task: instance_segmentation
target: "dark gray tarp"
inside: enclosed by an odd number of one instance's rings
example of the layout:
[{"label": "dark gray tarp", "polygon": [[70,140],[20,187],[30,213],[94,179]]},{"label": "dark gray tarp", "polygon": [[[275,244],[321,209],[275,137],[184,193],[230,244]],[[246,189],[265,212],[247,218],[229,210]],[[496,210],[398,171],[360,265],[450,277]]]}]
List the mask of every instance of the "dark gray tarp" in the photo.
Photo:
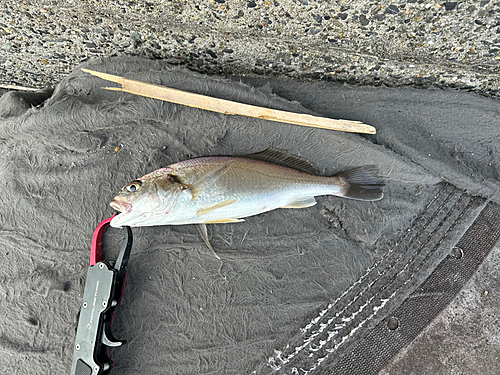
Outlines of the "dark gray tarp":
[{"label": "dark gray tarp", "polygon": [[[317,206],[299,210],[278,210],[246,219],[244,223],[211,225],[210,240],[222,260],[217,260],[204,244],[194,226],[136,227],[124,301],[114,318],[114,335],[129,340],[125,346],[109,350],[117,374],[290,374],[338,372],[355,349],[408,299],[440,264],[461,249],[456,245],[484,208],[495,211],[500,203],[500,134],[498,101],[463,92],[453,91],[341,86],[327,83],[241,78],[231,81],[198,75],[169,66],[164,62],[122,57],[87,62],[86,68],[223,98],[281,109],[363,121],[378,128],[375,136],[342,133],[219,114],[126,94],[101,90],[111,84],[77,70],[51,92],[37,93],[32,102],[42,106],[26,109],[31,96],[8,93],[0,99],[0,180],[4,191],[0,196],[0,365],[8,373],[68,373],[72,358],[76,323],[84,286],[92,233],[98,222],[112,214],[109,203],[120,187],[152,170],[193,156],[253,153],[273,146],[307,158],[326,175],[351,167],[376,163],[386,182],[384,200],[371,203],[320,196]],[[106,256],[115,257],[122,232],[109,228],[105,243]]]}]

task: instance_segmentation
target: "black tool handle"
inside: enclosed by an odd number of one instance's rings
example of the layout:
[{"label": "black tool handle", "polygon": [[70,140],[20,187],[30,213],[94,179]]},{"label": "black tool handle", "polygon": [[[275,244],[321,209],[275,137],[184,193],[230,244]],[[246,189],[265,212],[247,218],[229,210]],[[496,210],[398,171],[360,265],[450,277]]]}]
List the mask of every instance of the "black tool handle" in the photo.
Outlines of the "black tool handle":
[{"label": "black tool handle", "polygon": [[132,245],[132,235],[130,227],[124,227],[125,238],[116,263],[112,265],[105,261],[101,261],[92,266],[88,270],[74,348],[73,360],[70,375],[101,375],[109,373],[113,363],[107,355],[107,348],[119,346],[124,343],[114,339],[111,330],[112,315],[119,305],[125,285],[126,269]]}]

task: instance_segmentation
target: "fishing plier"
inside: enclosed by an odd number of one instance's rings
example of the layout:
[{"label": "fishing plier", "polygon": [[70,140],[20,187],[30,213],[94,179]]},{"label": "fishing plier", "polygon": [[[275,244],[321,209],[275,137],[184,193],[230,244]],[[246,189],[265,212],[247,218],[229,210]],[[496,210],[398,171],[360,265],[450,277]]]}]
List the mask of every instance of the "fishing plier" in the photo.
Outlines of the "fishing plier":
[{"label": "fishing plier", "polygon": [[126,268],[129,260],[133,239],[130,227],[123,227],[124,239],[116,262],[102,260],[102,238],[104,230],[109,224],[112,218],[108,218],[100,223],[94,232],[92,241],[90,263],[88,270],[77,330],[70,375],[101,375],[108,374],[113,364],[107,353],[109,347],[118,347],[126,341],[117,341],[113,336],[111,330],[112,321],[114,313],[120,304],[124,290],[126,278]]}]

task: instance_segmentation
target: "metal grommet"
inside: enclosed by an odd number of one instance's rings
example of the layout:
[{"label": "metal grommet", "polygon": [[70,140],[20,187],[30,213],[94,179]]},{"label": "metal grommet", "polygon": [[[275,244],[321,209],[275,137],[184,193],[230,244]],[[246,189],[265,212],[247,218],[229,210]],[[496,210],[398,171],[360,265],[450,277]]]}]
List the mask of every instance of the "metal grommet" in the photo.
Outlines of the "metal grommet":
[{"label": "metal grommet", "polygon": [[100,372],[99,371],[99,366],[97,365],[95,365],[93,371],[96,373]]},{"label": "metal grommet", "polygon": [[86,301],[84,301],[82,305],[84,307],[82,308],[87,308],[88,305]]},{"label": "metal grommet", "polygon": [[393,316],[388,318],[387,325],[390,330],[395,330],[399,328],[400,324],[400,320],[396,317]]},{"label": "metal grommet", "polygon": [[80,350],[80,344],[76,344],[75,348],[77,351]]},{"label": "metal grommet", "polygon": [[459,259],[463,258],[464,254],[462,249],[458,247],[453,247],[450,253],[450,256],[456,259]]},{"label": "metal grommet", "polygon": [[102,303],[102,307],[106,308],[107,306],[107,301],[103,301]]},{"label": "metal grommet", "polygon": [[104,264],[102,263],[99,264],[99,269],[103,269],[104,268]]}]

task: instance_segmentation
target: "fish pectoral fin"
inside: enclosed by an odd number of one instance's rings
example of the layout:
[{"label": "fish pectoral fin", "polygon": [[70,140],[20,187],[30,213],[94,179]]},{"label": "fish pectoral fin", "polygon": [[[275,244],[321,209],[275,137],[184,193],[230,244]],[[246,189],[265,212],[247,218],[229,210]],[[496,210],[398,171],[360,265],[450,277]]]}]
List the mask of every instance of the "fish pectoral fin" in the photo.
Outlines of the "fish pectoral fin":
[{"label": "fish pectoral fin", "polygon": [[285,206],[282,208],[304,208],[313,206],[317,203],[314,197],[301,197],[289,203]]},{"label": "fish pectoral fin", "polygon": [[189,186],[187,190],[191,193],[191,200],[198,198],[198,193],[202,188],[203,184],[214,181],[221,177],[221,176],[225,174],[227,168],[233,160],[231,160],[211,170],[203,175]]},{"label": "fish pectoral fin", "polygon": [[243,222],[246,220],[242,219],[226,218],[228,219],[221,219],[217,220],[205,221],[205,224],[209,224],[224,223],[230,223]]},{"label": "fish pectoral fin", "polygon": [[213,211],[227,206],[236,202],[238,200],[236,199],[229,199],[209,207],[201,209],[198,211],[197,211],[196,215],[199,215],[206,214]]},{"label": "fish pectoral fin", "polygon": [[216,258],[220,259],[220,258],[216,253],[211,245],[209,241],[208,236],[207,228],[205,223],[201,223],[196,225],[199,232],[208,248],[212,251]]}]

